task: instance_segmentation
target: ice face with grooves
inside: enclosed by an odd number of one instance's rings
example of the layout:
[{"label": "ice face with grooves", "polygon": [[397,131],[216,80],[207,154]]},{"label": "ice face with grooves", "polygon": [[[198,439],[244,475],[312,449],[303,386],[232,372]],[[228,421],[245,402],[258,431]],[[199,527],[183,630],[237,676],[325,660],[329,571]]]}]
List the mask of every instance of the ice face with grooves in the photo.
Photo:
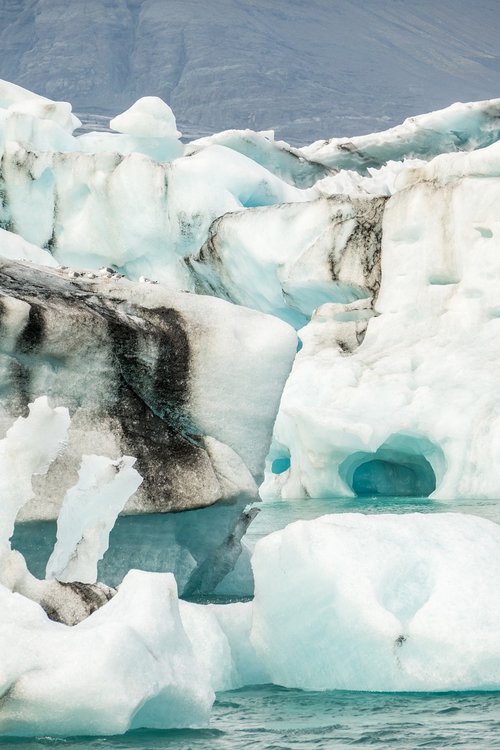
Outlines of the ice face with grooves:
[{"label": "ice face with grooves", "polygon": [[499,498],[500,481],[497,469],[497,447],[500,442],[500,404],[497,373],[500,362],[498,283],[500,276],[500,234],[498,230],[498,206],[500,202],[500,142],[470,153],[440,155],[428,164],[403,171],[398,178],[398,190],[387,200],[382,225],[381,286],[372,314],[350,306],[323,305],[317,309],[310,323],[298,332],[303,344],[284,390],[274,432],[273,455],[284,448],[290,455],[290,470],[275,476],[269,458],[265,484],[261,492],[265,497],[349,496],[356,493],[341,466],[352,465],[364,453],[363,462],[385,459],[376,453],[390,449],[386,457],[396,473],[416,460],[429,465],[434,477],[427,485],[432,497],[451,501],[455,498]]}]

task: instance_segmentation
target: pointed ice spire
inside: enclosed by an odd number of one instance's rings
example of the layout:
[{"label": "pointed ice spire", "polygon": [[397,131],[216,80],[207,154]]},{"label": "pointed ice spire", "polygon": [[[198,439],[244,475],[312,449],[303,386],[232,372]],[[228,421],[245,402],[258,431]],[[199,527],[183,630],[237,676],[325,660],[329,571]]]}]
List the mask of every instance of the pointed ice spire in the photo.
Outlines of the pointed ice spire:
[{"label": "pointed ice spire", "polygon": [[142,476],[132,467],[137,459],[127,456],[115,461],[107,457],[92,455],[84,455],[82,460],[77,484],[66,493],[57,523],[57,540],[46,567],[46,579],[55,578],[62,582],[96,583],[97,577],[97,565],[109,546],[109,535],[119,514],[123,509],[130,496],[135,492],[142,482]]}]

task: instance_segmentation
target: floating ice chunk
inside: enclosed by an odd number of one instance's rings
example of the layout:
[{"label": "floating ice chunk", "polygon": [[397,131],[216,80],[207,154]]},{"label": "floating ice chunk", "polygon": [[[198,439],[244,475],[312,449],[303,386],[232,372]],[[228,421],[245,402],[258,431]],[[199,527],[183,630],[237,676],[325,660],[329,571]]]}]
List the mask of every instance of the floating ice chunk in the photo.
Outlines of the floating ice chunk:
[{"label": "floating ice chunk", "polygon": [[68,735],[117,734],[138,727],[166,728],[199,726],[207,723],[214,696],[209,677],[195,660],[190,642],[185,633],[179,614],[176,586],[172,574],[155,574],[131,571],[112,600],[80,624],[70,627],[49,621],[39,605],[0,586],[0,689],[3,697],[0,713],[0,733],[11,735]]},{"label": "floating ice chunk", "polygon": [[125,456],[117,461],[101,456],[85,455],[82,459],[78,483],[66,493],[58,519],[57,528],[57,542],[47,564],[46,579],[54,578],[62,582],[72,582],[95,583],[97,579],[97,565],[109,546],[109,536],[118,515],[124,508],[126,503],[142,482],[142,477],[133,467],[136,458]]},{"label": "floating ice chunk", "polygon": [[269,677],[258,658],[250,638],[253,617],[252,610],[253,606],[251,602],[238,602],[222,605],[200,605],[179,601],[181,619],[186,632],[191,641],[195,658],[210,676],[214,691],[237,689],[245,685],[263,684],[269,682]]},{"label": "floating ice chunk", "polygon": [[255,589],[251,641],[272,682],[289,687],[313,690],[336,689],[384,691],[495,689],[500,688],[500,590],[497,584],[500,574],[500,526],[478,517],[455,514],[363,515],[362,514],[329,515],[313,521],[299,521],[257,542],[253,558]]},{"label": "floating ice chunk", "polygon": [[500,112],[500,98],[482,101],[466,103],[456,103],[444,109],[406,119],[403,123],[386,131],[350,138],[336,138],[318,141],[299,150],[305,157],[331,168],[365,171],[370,167],[379,167],[389,161],[418,157],[428,159],[441,153],[463,151],[470,151],[490,145],[500,138],[499,118]]},{"label": "floating ice chunk", "polygon": [[16,518],[19,511],[34,495],[31,481],[33,475],[46,473],[51,463],[61,450],[65,442],[70,422],[68,409],[62,407],[50,408],[47,397],[39,397],[29,407],[29,416],[19,417],[8,431],[5,438],[0,441],[0,496],[2,500],[0,508],[0,544],[5,545],[12,535]]}]

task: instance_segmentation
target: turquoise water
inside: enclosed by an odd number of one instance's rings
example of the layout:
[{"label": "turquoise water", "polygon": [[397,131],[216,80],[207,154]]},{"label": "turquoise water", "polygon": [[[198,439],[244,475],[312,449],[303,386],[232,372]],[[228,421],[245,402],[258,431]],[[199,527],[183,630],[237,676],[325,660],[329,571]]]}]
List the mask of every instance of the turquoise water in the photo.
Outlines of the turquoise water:
[{"label": "turquoise water", "polygon": [[472,750],[500,748],[500,694],[375,694],[344,692],[309,693],[270,686],[263,686],[220,694],[214,706],[210,727],[202,730],[150,731],[136,731],[120,737],[63,739],[43,738],[30,740],[4,739],[0,745],[15,750],[40,750],[44,748],[57,748],[61,750],[258,750],[340,750],[357,747],[382,748],[396,748],[400,750],[458,748]]},{"label": "turquoise water", "polygon": [[[0,748],[7,747],[13,750],[33,750],[41,748],[57,748],[61,750],[187,750],[337,750],[355,747],[413,749],[420,748],[465,748],[469,750],[488,750],[500,747],[500,693],[396,694],[341,692],[306,692],[271,686],[260,686],[219,694],[213,709],[210,725],[206,730],[136,731],[119,737],[103,738],[74,738],[0,739]],[[367,513],[452,512],[472,513],[500,523],[500,501],[470,501],[438,502],[426,498],[382,498],[330,499],[274,502],[259,505],[261,510],[246,535],[251,548],[263,536],[296,520],[314,518],[328,513],[361,512]],[[138,516],[134,522],[140,527],[143,546],[148,544],[146,527]]]},{"label": "turquoise water", "polygon": [[326,514],[356,512],[371,514],[390,513],[430,513],[457,512],[481,516],[496,523],[500,523],[500,500],[466,500],[438,501],[427,498],[386,497],[333,498],[294,500],[285,501],[281,500],[255,504],[261,510],[247,531],[246,539],[251,547],[262,537],[297,520],[310,520]]}]

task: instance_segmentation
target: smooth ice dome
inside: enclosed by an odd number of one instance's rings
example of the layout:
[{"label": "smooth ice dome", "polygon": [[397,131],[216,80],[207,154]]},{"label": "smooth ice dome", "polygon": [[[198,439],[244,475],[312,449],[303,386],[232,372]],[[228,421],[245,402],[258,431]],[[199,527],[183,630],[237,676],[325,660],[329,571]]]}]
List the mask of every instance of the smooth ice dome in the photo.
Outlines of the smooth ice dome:
[{"label": "smooth ice dome", "polygon": [[272,534],[257,542],[252,562],[255,580],[251,641],[263,666],[275,684],[311,690],[430,691],[467,690],[497,690],[500,686],[500,591],[497,583],[500,573],[500,526],[478,517],[456,514],[361,515],[348,513],[293,523],[283,530]]},{"label": "smooth ice dome", "polygon": [[175,116],[168,104],[158,97],[147,96],[139,99],[127,110],[110,121],[110,127],[118,132],[142,138],[146,137],[157,138],[180,138],[182,133],[177,130]]}]

